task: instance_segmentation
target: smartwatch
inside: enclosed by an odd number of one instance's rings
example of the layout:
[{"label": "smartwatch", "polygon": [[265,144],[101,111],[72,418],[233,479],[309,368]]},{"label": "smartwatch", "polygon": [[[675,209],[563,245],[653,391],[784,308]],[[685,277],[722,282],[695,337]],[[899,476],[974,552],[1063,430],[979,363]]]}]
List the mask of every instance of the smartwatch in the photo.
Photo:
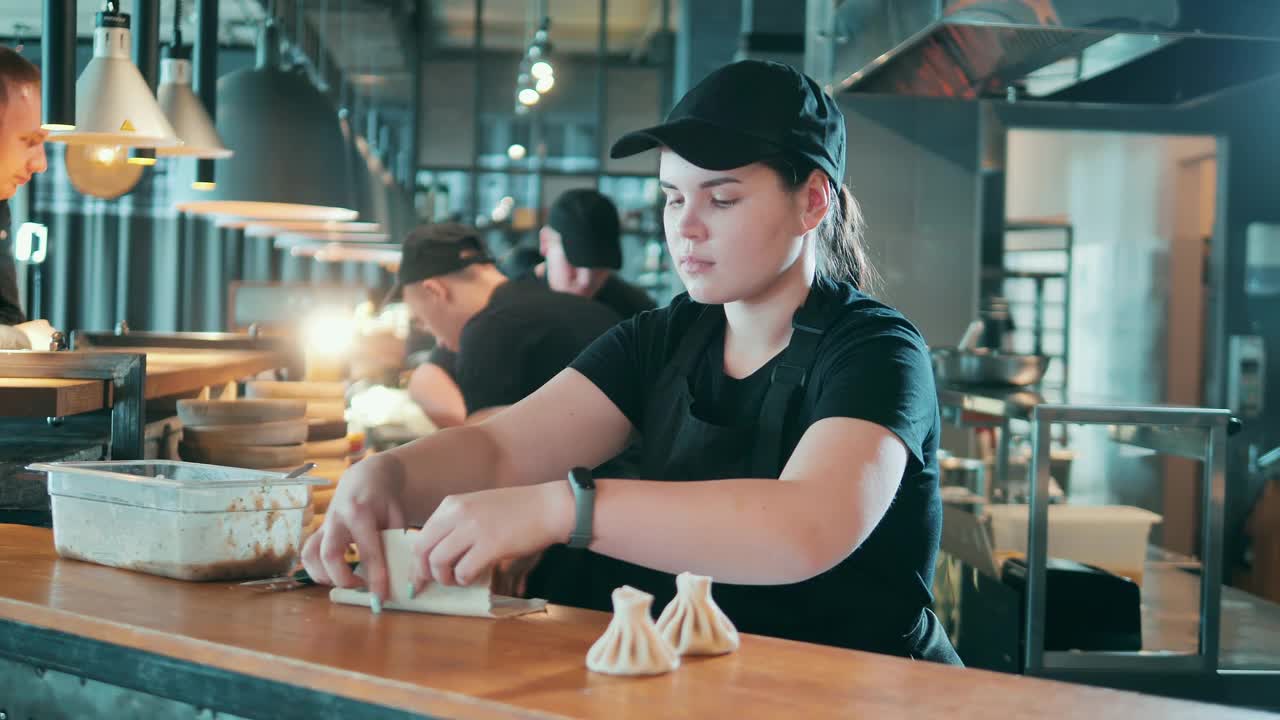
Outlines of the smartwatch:
[{"label": "smartwatch", "polygon": [[571,548],[584,549],[588,547],[592,539],[594,507],[596,488],[590,469],[581,467],[576,467],[570,470],[568,478],[575,500],[575,526],[566,545]]}]

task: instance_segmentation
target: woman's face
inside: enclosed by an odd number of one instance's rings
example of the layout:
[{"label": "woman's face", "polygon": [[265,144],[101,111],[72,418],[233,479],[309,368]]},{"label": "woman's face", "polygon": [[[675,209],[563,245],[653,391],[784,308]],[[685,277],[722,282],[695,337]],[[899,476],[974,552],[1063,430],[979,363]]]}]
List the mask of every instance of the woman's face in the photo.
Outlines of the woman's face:
[{"label": "woman's face", "polygon": [[804,249],[804,193],[787,192],[775,172],[760,162],[727,171],[711,171],[696,166],[666,148],[661,153],[659,179],[665,196],[664,223],[667,245],[682,281],[693,300],[711,305],[751,299],[766,291],[782,274],[800,260]]}]

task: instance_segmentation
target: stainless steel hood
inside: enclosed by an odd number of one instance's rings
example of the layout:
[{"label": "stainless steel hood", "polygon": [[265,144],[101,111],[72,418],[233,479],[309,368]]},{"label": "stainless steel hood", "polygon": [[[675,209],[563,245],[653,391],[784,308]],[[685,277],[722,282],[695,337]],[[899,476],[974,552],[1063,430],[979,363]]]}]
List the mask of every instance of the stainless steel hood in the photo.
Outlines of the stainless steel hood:
[{"label": "stainless steel hood", "polygon": [[991,97],[1083,103],[1124,103],[1174,105],[1190,103],[1235,86],[1280,73],[1280,3],[1275,0],[842,0],[809,0],[807,70],[834,90],[975,99]]}]

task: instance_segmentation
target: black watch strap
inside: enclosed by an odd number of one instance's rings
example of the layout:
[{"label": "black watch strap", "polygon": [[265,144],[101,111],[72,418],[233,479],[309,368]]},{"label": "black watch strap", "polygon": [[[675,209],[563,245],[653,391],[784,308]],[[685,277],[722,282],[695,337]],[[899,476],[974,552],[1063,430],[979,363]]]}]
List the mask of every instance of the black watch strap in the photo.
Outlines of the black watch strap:
[{"label": "black watch strap", "polygon": [[567,545],[571,548],[586,549],[590,544],[593,537],[593,524],[596,487],[590,469],[578,467],[570,470],[568,480],[574,496],[575,504],[575,525]]}]

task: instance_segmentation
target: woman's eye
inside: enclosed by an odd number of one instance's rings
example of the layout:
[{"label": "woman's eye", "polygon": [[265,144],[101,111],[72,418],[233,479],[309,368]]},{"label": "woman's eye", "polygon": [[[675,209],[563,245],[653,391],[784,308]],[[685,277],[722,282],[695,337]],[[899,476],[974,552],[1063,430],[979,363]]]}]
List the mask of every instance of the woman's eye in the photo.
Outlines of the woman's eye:
[{"label": "woman's eye", "polygon": [[683,198],[672,196],[667,196],[666,201],[666,207],[677,207],[683,204]]},{"label": "woman's eye", "polygon": [[724,208],[731,207],[739,202],[739,198],[723,198],[713,197],[712,200],[713,204],[717,207]]}]

